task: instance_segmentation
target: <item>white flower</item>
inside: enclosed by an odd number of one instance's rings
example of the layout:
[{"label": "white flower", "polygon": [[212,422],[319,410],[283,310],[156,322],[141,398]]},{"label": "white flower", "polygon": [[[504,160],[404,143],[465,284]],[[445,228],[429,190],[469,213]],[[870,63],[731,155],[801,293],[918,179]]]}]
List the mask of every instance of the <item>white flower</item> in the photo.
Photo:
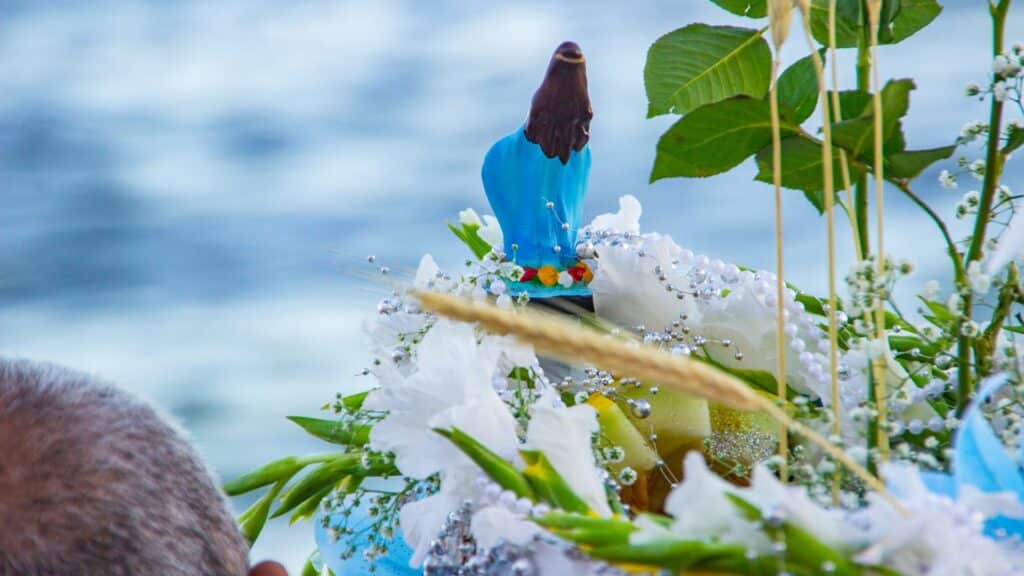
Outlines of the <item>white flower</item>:
[{"label": "white flower", "polygon": [[975,189],[964,194],[962,201],[970,207],[977,207],[980,201],[980,197],[978,192]]},{"label": "white flower", "polygon": [[600,318],[631,330],[640,324],[651,330],[663,330],[682,313],[695,320],[699,313],[691,297],[680,301],[674,293],[667,291],[654,270],[659,266],[664,274],[674,273],[672,261],[682,250],[667,236],[651,234],[644,236],[644,256],[635,248],[624,244],[615,246],[601,246],[599,262],[594,272],[594,278],[589,286],[594,294],[595,311]]},{"label": "white flower", "polygon": [[409,567],[420,567],[429,550],[430,543],[436,539],[441,528],[449,514],[457,509],[474,489],[475,470],[469,468],[446,475],[439,492],[426,498],[404,504],[399,511],[399,524],[402,530],[403,538],[413,551]]},{"label": "white flower", "polygon": [[489,506],[474,513],[471,520],[472,532],[477,541],[477,545],[486,548],[491,548],[503,541],[513,545],[521,546],[529,543],[535,535],[544,533],[542,529],[536,524],[525,519],[523,515],[515,513],[501,506]]},{"label": "white flower", "polygon": [[366,401],[365,408],[388,412],[387,416],[372,429],[370,440],[373,449],[394,452],[396,465],[407,477],[424,478],[436,472],[464,465],[473,466],[470,460],[447,440],[432,431],[436,428],[458,427],[498,454],[511,460],[517,458],[516,422],[509,410],[494,390],[491,383],[502,354],[502,345],[508,341],[486,338],[478,344],[474,328],[470,325],[439,320],[424,337],[418,348],[416,371],[407,377],[392,376],[381,380],[381,387],[371,392]]},{"label": "white flower", "polygon": [[430,290],[434,288],[433,283],[437,278],[440,272],[440,269],[430,254],[425,254],[421,260],[414,278],[414,287],[418,290]]},{"label": "white flower", "polygon": [[492,215],[484,215],[482,224],[477,233],[480,237],[495,249],[501,249],[503,246],[503,232],[497,219]]},{"label": "white flower", "polygon": [[479,216],[475,210],[471,208],[468,208],[459,212],[459,223],[466,226],[481,226],[482,224]]},{"label": "white flower", "polygon": [[984,178],[986,171],[986,165],[985,160],[979,159],[974,161],[969,164],[968,168],[972,175],[976,179],[980,181],[984,180]]},{"label": "white flower", "polygon": [[605,517],[611,514],[600,472],[595,460],[592,447],[592,437],[599,429],[596,412],[591,406],[584,404],[568,407],[563,404],[555,391],[549,388],[545,390],[533,405],[527,436],[527,443],[530,447],[543,453],[573,491],[585,501],[595,513]]},{"label": "white flower", "polygon": [[560,271],[558,278],[558,284],[565,288],[568,288],[572,286],[574,282],[574,280],[570,274],[566,271]]},{"label": "white flower", "polygon": [[941,186],[946,189],[955,189],[957,185],[956,177],[950,174],[949,170],[942,170],[939,175],[938,179]]},{"label": "white flower", "polygon": [[991,277],[987,274],[982,272],[980,262],[976,261],[972,261],[968,266],[967,270],[968,284],[973,291],[980,294],[984,294],[988,292],[991,286]]},{"label": "white flower", "polygon": [[963,143],[968,143],[976,139],[980,135],[986,131],[987,125],[979,120],[966,123],[961,129],[960,136],[960,141]]},{"label": "white flower", "polygon": [[972,510],[968,504],[981,503],[969,494],[964,494],[955,502],[946,497],[929,492],[915,467],[891,463],[884,466],[883,474],[891,491],[911,514],[905,516],[894,510],[890,504],[874,493],[868,495],[869,506],[852,514],[851,524],[864,527],[863,536],[869,545],[857,558],[861,563],[880,564],[907,575],[940,576],[1018,574],[1022,559],[1019,550],[1011,546],[1002,546],[984,535],[981,510]]},{"label": "white flower", "polygon": [[969,97],[978,96],[981,92],[981,86],[974,82],[969,82],[965,88],[965,95]]},{"label": "white flower", "polygon": [[[776,322],[777,310],[765,303],[767,299],[775,300],[775,288],[773,283],[766,288],[765,280],[757,281],[752,279],[733,287],[732,291],[719,302],[709,306],[702,306],[698,320],[689,322],[691,329],[697,334],[711,340],[732,340],[732,345],[728,348],[709,346],[706,351],[718,362],[732,368],[762,370],[777,374],[776,360],[778,353]],[[823,392],[815,379],[806,372],[804,364],[799,361],[800,353],[792,348],[788,338],[785,343],[787,384],[797,390],[821,396]],[[735,358],[735,351],[742,352],[742,361]],[[805,330],[818,332],[817,327],[809,327]],[[759,296],[763,288],[763,295]]]},{"label": "white flower", "polygon": [[589,227],[592,231],[603,230],[612,230],[618,232],[628,232],[639,233],[639,220],[642,213],[642,207],[638,200],[632,195],[626,195],[619,198],[619,211],[613,214],[609,213],[601,214],[594,218]]},{"label": "white flower", "polygon": [[[673,517],[671,531],[677,538],[685,540],[716,540],[725,543],[742,544],[761,553],[770,551],[771,543],[756,523],[747,520],[741,516],[726,495],[739,493],[739,489],[727,483],[708,469],[701,454],[694,451],[687,454],[684,464],[684,481],[673,488],[665,502],[665,511]],[[631,538],[631,542],[651,541],[660,536],[657,532],[653,532],[649,529],[637,531]]]},{"label": "white flower", "polygon": [[1007,227],[999,238],[997,246],[988,259],[986,271],[989,276],[996,276],[1009,262],[1017,259],[1024,255],[1024,219],[1021,215],[1021,210],[1024,210],[1024,206],[1015,206],[1014,213]]},{"label": "white flower", "polygon": [[925,285],[921,296],[927,300],[934,300],[938,294],[940,289],[940,285],[938,281],[934,280],[929,280]]},{"label": "white flower", "polygon": [[963,300],[960,294],[956,292],[950,294],[946,304],[948,309],[954,314],[958,314],[962,312],[963,306]]},{"label": "white flower", "polygon": [[998,81],[993,84],[992,88],[992,92],[995,100],[1001,102],[1005,101],[1008,95],[1008,89],[1006,83],[1003,81]]},{"label": "white flower", "polygon": [[993,63],[993,71],[997,77],[1008,78],[1016,76],[1021,70],[1021,64],[1018,58],[1005,54],[1000,54],[995,57]]}]

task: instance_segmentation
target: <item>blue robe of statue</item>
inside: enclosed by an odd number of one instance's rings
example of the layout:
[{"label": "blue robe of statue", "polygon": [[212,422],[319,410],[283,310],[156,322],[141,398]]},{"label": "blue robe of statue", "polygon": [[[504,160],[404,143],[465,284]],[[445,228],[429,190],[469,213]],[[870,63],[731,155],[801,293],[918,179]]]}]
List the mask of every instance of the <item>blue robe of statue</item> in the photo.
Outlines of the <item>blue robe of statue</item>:
[{"label": "blue robe of statue", "polygon": [[[540,146],[527,140],[522,126],[517,131],[499,140],[487,153],[482,170],[483,183],[488,200],[502,228],[506,258],[524,267],[538,268],[545,265],[552,265],[562,271],[577,264],[575,245],[581,221],[583,201],[587,189],[591,159],[589,146],[571,153],[565,165],[557,157],[547,158]],[[512,287],[514,294],[524,290],[534,297],[590,294],[584,286],[565,288],[559,286],[545,287],[532,283],[514,283]]]}]

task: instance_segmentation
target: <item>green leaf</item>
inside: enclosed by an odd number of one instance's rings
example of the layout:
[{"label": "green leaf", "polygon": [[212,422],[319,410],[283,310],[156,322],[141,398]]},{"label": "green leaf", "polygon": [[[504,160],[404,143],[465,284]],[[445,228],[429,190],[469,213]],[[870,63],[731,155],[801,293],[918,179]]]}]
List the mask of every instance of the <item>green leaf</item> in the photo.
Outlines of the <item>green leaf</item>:
[{"label": "green leaf", "polygon": [[764,18],[767,14],[766,0],[713,0],[711,1],[728,11],[734,14],[751,18]]},{"label": "green leaf", "polygon": [[527,465],[521,474],[528,480],[534,492],[544,501],[556,508],[568,512],[583,514],[590,512],[590,507],[581,497],[576,494],[564,479],[551,464],[542,452],[529,450],[521,450],[520,454]]},{"label": "green leaf", "polygon": [[[823,185],[823,151],[820,143],[807,137],[793,136],[783,140],[781,144],[782,156],[782,185],[787,188],[803,191],[809,200],[820,212],[824,212]],[[755,179],[762,182],[772,183],[772,147],[767,147],[758,153],[756,158],[759,169]],[[840,191],[844,185],[840,169],[839,150],[833,148],[833,163],[834,191]],[[867,172],[863,166],[851,160],[848,164],[851,180],[855,180]]]},{"label": "green leaf", "polygon": [[880,33],[880,43],[885,44],[892,44],[900,42],[918,32],[932,22],[942,11],[942,6],[935,0],[900,0],[899,5],[899,10],[888,29],[888,34]]},{"label": "green leaf", "polygon": [[[936,0],[885,0],[882,5],[879,44],[894,44],[902,41],[929,25],[943,9]],[[837,0],[836,21],[836,43],[838,48],[847,48],[856,47],[861,33],[861,22],[867,19],[860,16],[861,0]],[[811,27],[814,38],[822,45],[829,45],[828,24],[830,0],[812,0],[811,13]]]},{"label": "green leaf", "polygon": [[685,114],[705,105],[739,95],[761,98],[768,92],[771,73],[771,55],[767,42],[763,39],[759,30],[726,26],[711,26],[704,24],[693,24],[661,36],[649,49],[644,72],[645,85],[649,103],[648,117],[671,113]]},{"label": "green leaf", "polygon": [[[872,99],[871,93],[859,90],[848,90],[839,92],[840,121],[855,118],[862,115],[871,113]],[[829,117],[833,120],[833,124],[837,122],[836,116],[832,110],[832,96],[833,92],[829,91],[828,107],[830,111]]]},{"label": "green leaf", "polygon": [[369,440],[371,426],[366,424],[345,424],[335,420],[327,420],[289,415],[288,419],[302,427],[305,431],[313,436],[334,444],[356,446],[364,446]]},{"label": "green leaf", "polygon": [[334,485],[327,485],[320,491],[309,498],[304,502],[295,508],[289,519],[289,525],[292,525],[299,521],[309,519],[316,513],[321,501],[333,491]]},{"label": "green leaf", "polygon": [[475,224],[463,224],[458,228],[449,223],[448,227],[459,239],[468,246],[477,259],[481,259],[489,253],[492,249],[491,245],[481,238],[478,233],[480,226]]},{"label": "green leaf", "polygon": [[305,466],[332,458],[335,454],[322,454],[304,457],[288,457],[277,460],[240,477],[225,483],[223,489],[227,495],[232,496],[243,494],[283,479],[289,479]]},{"label": "green leaf", "polygon": [[[651,182],[668,177],[704,177],[720,173],[728,170],[771,143],[771,120],[769,103],[744,97],[737,97],[698,108],[679,120],[660,138],[657,149],[657,155],[651,176]],[[799,131],[799,126],[791,120],[792,112],[787,112],[780,120],[780,130],[784,137]]]},{"label": "green leaf", "polygon": [[1002,149],[1002,153],[1005,155],[1010,153],[1024,145],[1024,128],[1017,125],[1010,125],[1008,128],[1008,134],[1006,143]]},{"label": "green leaf", "polygon": [[[860,0],[836,0],[836,48],[857,47],[860,30]],[[824,46],[829,46],[829,16],[830,0],[812,0],[810,17],[812,34],[817,42]]]},{"label": "green leaf", "polygon": [[[813,113],[817,105],[819,92],[815,68],[812,56],[806,56],[786,69],[780,76],[778,80],[778,96],[780,105],[784,104],[790,107],[795,113],[795,122],[800,124],[807,120]],[[823,49],[818,51],[824,62],[825,50]]]},{"label": "green leaf", "polygon": [[[596,558],[610,561],[662,567],[677,571],[711,565],[722,568],[735,567],[739,569],[725,573],[749,574],[750,563],[746,557],[746,546],[699,541],[663,540],[641,544],[625,544],[601,547],[590,550],[588,554]],[[777,562],[775,566],[777,573]]]},{"label": "green leaf", "polygon": [[323,490],[326,487],[334,485],[353,472],[359,469],[359,465],[362,453],[338,455],[334,460],[322,464],[304,476],[288,489],[280,503],[271,516],[271,518],[276,518],[288,512]]},{"label": "green leaf", "polygon": [[247,541],[250,546],[255,543],[265,524],[268,517],[270,506],[277,495],[287,482],[287,478],[278,482],[249,508],[239,516],[238,521],[240,531]]},{"label": "green leaf", "polygon": [[885,175],[890,177],[914,179],[933,163],[950,157],[956,149],[955,145],[922,150],[905,151],[886,155]]},{"label": "green leaf", "polygon": [[[895,139],[892,138],[900,123],[900,119],[905,116],[909,108],[909,92],[915,88],[914,81],[907,79],[889,81],[883,89],[881,95],[882,120],[883,124],[882,128],[883,138],[887,140],[885,148],[887,153],[902,151],[902,135]],[[860,116],[832,125],[832,142],[848,150],[853,157],[867,160],[873,157],[874,120],[873,107],[867,107]]]},{"label": "green leaf", "polygon": [[534,494],[530,484],[523,474],[503,458],[492,451],[458,428],[453,428],[449,430],[434,429],[435,432],[445,437],[478,465],[495,482],[504,489],[513,491],[518,497],[534,498]]},{"label": "green leaf", "polygon": [[1003,330],[1018,334],[1024,334],[1024,326],[1003,326]]},{"label": "green leaf", "polygon": [[356,411],[360,410],[365,400],[369,393],[369,391],[365,391],[358,393],[344,396],[341,403],[350,411]]}]

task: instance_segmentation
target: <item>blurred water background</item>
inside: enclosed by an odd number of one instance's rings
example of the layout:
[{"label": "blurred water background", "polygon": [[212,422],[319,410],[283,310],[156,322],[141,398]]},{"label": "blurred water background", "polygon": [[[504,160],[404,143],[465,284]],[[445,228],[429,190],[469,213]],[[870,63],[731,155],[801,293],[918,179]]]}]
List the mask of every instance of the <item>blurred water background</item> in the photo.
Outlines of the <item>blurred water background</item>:
[{"label": "blurred water background", "polygon": [[[0,0],[0,353],[54,361],[98,374],[157,403],[181,421],[219,474],[229,478],[276,457],[322,448],[283,419],[289,414],[312,414],[337,391],[352,391],[371,384],[354,375],[367,363],[360,327],[391,286],[364,261],[369,253],[407,278],[424,251],[454,270],[467,252],[444,228],[466,206],[488,211],[479,182],[479,165],[490,143],[519,125],[553,48],[564,39],[578,40],[587,54],[593,108],[592,144],[594,163],[586,217],[615,209],[618,195],[636,194],[645,206],[644,227],[670,233],[681,244],[714,256],[765,269],[773,265],[771,189],[750,181],[756,169],[750,164],[727,176],[646,184],[658,136],[673,119],[646,120],[642,73],[646,49],[659,35],[692,21],[751,25],[702,0],[634,2],[497,2],[423,1],[323,2],[251,0],[118,1]],[[936,24],[899,47],[882,49],[882,78],[913,76],[918,82],[906,128],[912,148],[948,145],[965,122],[986,117],[987,105],[962,96],[967,81],[983,82],[991,64],[985,3],[950,0]],[[928,222],[890,190],[889,245],[896,256],[914,258],[919,268],[899,298],[912,310],[912,293],[929,278],[948,280],[938,235]],[[824,225],[798,192],[786,194],[787,273],[790,280],[819,293],[826,287]],[[253,552],[255,558],[275,557],[296,571],[313,546],[311,530],[274,522]],[[949,218],[962,192],[978,185],[967,178],[959,191],[942,190],[936,182],[937,166],[915,188]],[[797,27],[784,54],[792,62],[806,51]],[[841,271],[852,259],[848,228],[840,227]],[[1018,10],[1007,27],[1011,41],[1024,37],[1024,19]],[[847,86],[852,84],[852,54],[842,53],[842,74]],[[1020,182],[1020,165],[1010,162],[1007,184]]]}]

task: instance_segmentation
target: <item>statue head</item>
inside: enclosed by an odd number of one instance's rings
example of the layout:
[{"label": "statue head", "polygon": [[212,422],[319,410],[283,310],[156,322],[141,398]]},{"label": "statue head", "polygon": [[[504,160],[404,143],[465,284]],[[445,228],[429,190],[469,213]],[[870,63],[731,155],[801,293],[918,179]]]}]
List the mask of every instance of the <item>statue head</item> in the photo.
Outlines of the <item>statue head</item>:
[{"label": "statue head", "polygon": [[589,125],[593,115],[588,92],[585,56],[576,42],[567,41],[559,45],[551,58],[543,82],[533,96],[525,131],[527,139],[539,145],[548,158],[558,157],[563,164],[567,163],[571,151],[580,151],[589,142]]}]

